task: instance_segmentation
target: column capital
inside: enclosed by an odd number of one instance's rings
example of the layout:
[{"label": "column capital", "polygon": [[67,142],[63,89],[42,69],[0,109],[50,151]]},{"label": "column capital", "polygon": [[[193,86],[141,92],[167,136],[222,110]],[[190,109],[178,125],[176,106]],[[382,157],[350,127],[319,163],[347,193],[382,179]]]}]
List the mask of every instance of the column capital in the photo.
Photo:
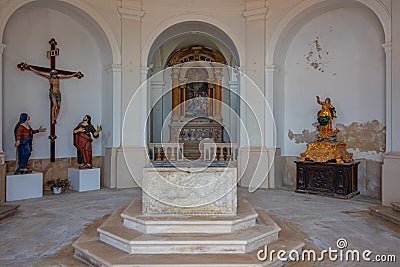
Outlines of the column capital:
[{"label": "column capital", "polygon": [[173,68],[171,73],[171,77],[174,78],[179,78],[179,72],[180,72],[179,68]]},{"label": "column capital", "polygon": [[165,82],[163,81],[152,81],[150,82],[151,86],[151,90],[154,91],[162,91],[165,85]]},{"label": "column capital", "polygon": [[223,75],[222,69],[221,68],[218,68],[214,69],[214,75],[216,79],[222,79]]},{"label": "column capital", "polygon": [[140,68],[141,74],[147,74],[148,72],[151,68],[152,67],[142,66]]},{"label": "column capital", "polygon": [[121,64],[112,64],[105,66],[104,70],[108,73],[111,72],[121,72],[122,69]]},{"label": "column capital", "polygon": [[266,65],[265,68],[265,72],[270,73],[278,72],[279,70],[275,64],[271,64],[273,65]]},{"label": "column capital", "polygon": [[246,66],[243,66],[235,68],[241,73],[246,74],[247,72],[247,67]]},{"label": "column capital", "polygon": [[392,43],[391,41],[383,44],[382,45],[383,49],[384,47],[385,53],[390,53],[392,49]]},{"label": "column capital", "polygon": [[119,15],[120,13],[121,18],[126,19],[141,21],[145,13],[143,10],[136,9],[130,8],[125,8],[123,7],[118,9]]},{"label": "column capital", "polygon": [[153,86],[153,85],[156,86],[164,86],[166,83],[163,81],[159,81],[153,80],[149,83]]},{"label": "column capital", "polygon": [[0,151],[0,165],[4,165],[5,163],[5,153],[2,151]]},{"label": "column capital", "polygon": [[243,15],[246,19],[248,21],[261,20],[266,18],[268,11],[265,0],[253,0],[255,1],[250,1],[246,3],[245,11],[244,9]]},{"label": "column capital", "polygon": [[1,55],[6,47],[6,45],[4,44],[0,44],[0,53]]}]

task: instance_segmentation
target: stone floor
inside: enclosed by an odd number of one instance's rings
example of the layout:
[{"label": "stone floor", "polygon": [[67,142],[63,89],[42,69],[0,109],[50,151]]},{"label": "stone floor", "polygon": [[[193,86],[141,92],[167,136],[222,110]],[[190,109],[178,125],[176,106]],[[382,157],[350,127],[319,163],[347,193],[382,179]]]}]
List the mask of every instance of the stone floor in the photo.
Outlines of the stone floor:
[{"label": "stone floor", "polygon": [[[134,199],[141,199],[141,191],[137,189],[125,189],[121,190],[101,189],[103,190],[80,193],[71,191],[60,195],[46,195],[42,198],[9,202],[9,204],[20,205],[19,212],[15,215],[0,222],[0,266],[85,266],[72,257],[72,242],[89,229],[95,227],[118,208],[127,205]],[[259,190],[254,193],[248,193],[245,189],[240,188],[241,195],[248,198],[255,207],[259,207],[291,227],[303,238],[306,244],[305,249],[313,249],[319,252],[327,248],[337,249],[336,243],[339,238],[345,238],[348,243],[347,249],[363,251],[368,249],[373,252],[372,257],[379,254],[395,255],[398,263],[386,263],[381,266],[400,266],[400,226],[395,225],[371,215],[368,209],[380,203],[361,195],[349,200],[344,200],[312,195],[298,194],[289,189],[275,190]],[[339,262],[325,261],[323,262],[299,262],[287,264],[291,266],[380,266],[375,263]]]}]

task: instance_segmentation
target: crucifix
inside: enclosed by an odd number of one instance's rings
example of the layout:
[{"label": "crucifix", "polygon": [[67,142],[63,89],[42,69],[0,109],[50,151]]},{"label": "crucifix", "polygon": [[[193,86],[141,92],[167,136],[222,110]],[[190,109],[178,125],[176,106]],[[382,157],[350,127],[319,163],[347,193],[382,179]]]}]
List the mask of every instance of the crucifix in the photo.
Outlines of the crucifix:
[{"label": "crucifix", "polygon": [[50,105],[50,137],[49,135],[50,143],[50,156],[51,162],[55,162],[55,142],[57,137],[55,127],[60,109],[61,103],[61,93],[59,83],[59,79],[66,79],[74,77],[81,79],[84,75],[80,72],[75,72],[63,70],[56,69],[56,58],[59,54],[59,50],[60,49],[56,48],[57,43],[53,37],[49,42],[51,50],[47,51],[47,56],[50,60],[50,68],[31,65],[26,64],[28,63],[22,62],[16,66],[22,71],[29,70],[40,76],[41,76],[49,80],[50,87],[49,91]]}]

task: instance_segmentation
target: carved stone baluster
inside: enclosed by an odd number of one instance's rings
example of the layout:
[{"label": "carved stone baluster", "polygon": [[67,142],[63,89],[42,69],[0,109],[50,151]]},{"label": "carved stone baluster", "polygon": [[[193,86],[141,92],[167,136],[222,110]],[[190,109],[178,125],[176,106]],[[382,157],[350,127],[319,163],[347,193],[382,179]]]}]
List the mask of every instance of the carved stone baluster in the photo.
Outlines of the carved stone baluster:
[{"label": "carved stone baluster", "polygon": [[161,146],[157,146],[157,152],[156,159],[157,161],[161,160]]},{"label": "carved stone baluster", "polygon": [[219,161],[223,158],[223,152],[221,148],[222,147],[216,147],[217,155],[217,156],[216,160]]},{"label": "carved stone baluster", "polygon": [[171,160],[173,161],[176,160],[176,156],[175,151],[177,148],[174,144],[171,148],[171,152],[170,159]]},{"label": "carved stone baluster", "polygon": [[229,146],[227,147],[226,148],[226,152],[227,150],[226,157],[226,161],[230,161],[231,159],[231,147]]}]

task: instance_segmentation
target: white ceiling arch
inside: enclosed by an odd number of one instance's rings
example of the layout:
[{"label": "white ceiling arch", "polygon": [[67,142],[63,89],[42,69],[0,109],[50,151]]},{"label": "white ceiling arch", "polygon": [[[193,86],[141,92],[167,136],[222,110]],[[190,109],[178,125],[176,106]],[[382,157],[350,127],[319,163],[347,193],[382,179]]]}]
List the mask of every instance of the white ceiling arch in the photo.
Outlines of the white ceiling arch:
[{"label": "white ceiling arch", "polygon": [[175,36],[190,33],[200,33],[206,35],[212,36],[224,44],[235,58],[238,65],[245,66],[245,49],[242,42],[231,29],[216,19],[209,17],[197,15],[183,15],[181,16],[175,16],[164,22],[155,30],[152,33],[148,39],[144,43],[142,47],[142,66],[146,66],[149,62],[157,49],[164,43]]}]

